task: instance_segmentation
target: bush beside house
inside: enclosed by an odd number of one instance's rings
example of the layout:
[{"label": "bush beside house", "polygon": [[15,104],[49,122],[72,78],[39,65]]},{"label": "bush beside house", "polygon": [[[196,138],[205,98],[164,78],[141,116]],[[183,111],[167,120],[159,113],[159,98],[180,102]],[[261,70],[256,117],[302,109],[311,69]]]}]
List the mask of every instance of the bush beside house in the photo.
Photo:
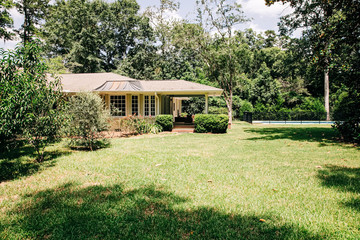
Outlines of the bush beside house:
[{"label": "bush beside house", "polygon": [[155,123],[155,118],[151,117],[134,116],[132,115],[130,116],[121,118],[117,118],[110,120],[111,124],[110,131],[113,131],[120,132],[125,135],[132,135],[143,134],[152,133],[156,134],[162,131],[164,129],[160,125]]},{"label": "bush beside house", "polygon": [[163,131],[172,131],[173,127],[173,116],[171,115],[157,115],[156,118],[155,123],[161,126]]},{"label": "bush beside house", "polygon": [[218,115],[208,114],[198,114],[200,115],[195,115],[194,121],[195,127],[195,132],[200,133],[209,133],[207,132],[216,133],[226,133],[227,131],[228,125],[228,121],[229,119],[227,115],[223,114]]},{"label": "bush beside house", "polygon": [[104,104],[100,96],[96,94],[89,92],[83,92],[71,97],[68,104],[69,123],[67,131],[71,139],[70,146],[77,147],[81,146],[92,150],[106,146],[108,144],[104,138],[103,131],[107,131],[109,129],[109,125],[108,121],[110,117],[110,112],[106,109]]}]

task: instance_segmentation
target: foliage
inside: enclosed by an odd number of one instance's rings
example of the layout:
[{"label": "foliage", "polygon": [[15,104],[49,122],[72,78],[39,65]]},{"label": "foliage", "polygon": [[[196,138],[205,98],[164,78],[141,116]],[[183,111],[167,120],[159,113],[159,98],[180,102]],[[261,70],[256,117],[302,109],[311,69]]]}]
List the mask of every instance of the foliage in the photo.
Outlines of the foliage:
[{"label": "foliage", "polygon": [[322,112],[326,112],[324,106],[323,102],[319,99],[318,98],[306,97],[303,101],[299,108],[300,109],[304,111]]},{"label": "foliage", "polygon": [[162,127],[163,131],[171,131],[173,127],[173,116],[171,115],[157,115],[155,119],[155,123]]},{"label": "foliage", "polygon": [[[207,1],[197,1],[198,5],[198,24],[183,24],[178,26],[177,33],[177,42],[181,45],[199,53],[203,60],[207,75],[210,79],[217,83],[224,90],[223,94],[228,108],[229,122],[231,124],[232,118],[233,90],[239,75],[244,72],[249,53],[247,46],[242,44],[236,44],[236,39],[233,38],[233,28],[239,24],[248,20],[242,15],[241,6],[234,1],[228,1],[224,0],[216,1],[209,0]],[[212,36],[209,31],[214,31],[217,33]]]},{"label": "foliage", "polygon": [[203,113],[205,109],[205,99],[200,97],[192,97],[188,100],[186,100],[182,101],[182,112],[184,112],[188,114],[193,115],[201,113]]},{"label": "foliage", "polygon": [[196,51],[177,43],[177,34],[176,29],[184,22],[173,17],[169,14],[177,11],[179,7],[179,2],[170,0],[160,0],[158,6],[152,6],[147,8],[143,13],[143,17],[148,19],[152,32],[151,37],[149,37],[143,42],[130,49],[126,58],[120,64],[118,68],[118,72],[125,75],[138,79],[181,79],[195,81],[202,73],[202,61],[200,56]]},{"label": "foliage", "polygon": [[91,150],[91,151],[102,147],[106,146],[107,144],[104,138],[103,131],[109,130],[109,125],[108,121],[110,117],[110,112],[106,109],[101,97],[96,94],[88,92],[82,92],[70,97],[68,106],[69,124],[67,128],[68,135],[71,139],[70,146],[82,146]]},{"label": "foliage", "polygon": [[210,106],[208,112],[210,114],[226,114],[228,113],[227,108],[222,107],[218,107]]},{"label": "foliage", "polygon": [[274,105],[276,101],[280,94],[279,88],[279,84],[275,81],[272,78],[270,74],[270,70],[266,65],[265,63],[262,63],[260,68],[257,74],[256,78],[254,82],[253,94],[251,98],[252,98],[253,102],[255,102],[265,104]]},{"label": "foliage", "polygon": [[253,106],[250,102],[246,100],[242,100],[239,108],[238,111],[239,112],[237,116],[241,119],[242,119],[244,112],[253,112]]},{"label": "foliage", "polygon": [[343,141],[348,142],[360,143],[360,129],[359,120],[349,120],[345,121],[336,121],[334,125],[333,125],[337,130]]},{"label": "foliage", "polygon": [[47,59],[47,64],[48,68],[47,72],[53,75],[56,74],[61,74],[68,73],[68,69],[65,67],[64,60],[61,56],[57,56],[57,57]]},{"label": "foliage", "polygon": [[131,116],[119,118],[117,119],[113,119],[111,125],[111,130],[121,132],[126,135],[146,134],[149,133],[157,134],[163,130],[162,126],[160,125],[155,122],[155,118],[151,117],[133,116],[131,114]]},{"label": "foliage", "polygon": [[337,130],[344,141],[351,142],[355,142],[360,143],[360,94],[357,92],[350,92],[342,95],[337,103],[334,108],[333,117],[336,122],[334,126]]},{"label": "foliage", "polygon": [[110,71],[115,69],[120,61],[126,57],[128,51],[133,48],[150,36],[151,32],[148,23],[146,19],[138,15],[139,6],[135,0],[119,0],[109,3],[105,1],[75,0],[59,0],[52,6],[51,11],[45,22],[42,34],[48,47],[47,53],[51,56],[61,56],[66,60],[67,66],[73,72],[79,73],[84,72],[89,72]]},{"label": "foliage", "polygon": [[2,0],[0,3],[0,39],[9,40],[11,39],[13,35],[7,28],[8,28],[12,27],[13,23],[13,20],[10,15],[9,10],[13,5],[13,4],[12,0]]},{"label": "foliage", "polygon": [[[292,0],[288,1],[282,0],[278,0],[274,1],[266,0],[266,4],[270,5],[276,2],[288,3],[295,9],[292,13],[281,18],[280,29],[283,34],[290,33],[297,29],[303,29],[302,40],[308,44],[303,45],[305,50],[312,58],[312,62],[320,69],[324,72],[325,108],[329,119],[329,88],[329,72],[332,70],[335,74],[346,75],[346,84],[354,86],[358,80],[359,74],[359,56],[360,44],[358,40],[360,33],[360,29],[358,25],[360,21],[360,16],[358,13],[360,9],[360,2],[351,0],[331,1],[326,1],[316,0],[312,1],[304,0],[298,1]],[[359,91],[359,85],[355,88]]]},{"label": "foliage", "polygon": [[195,115],[194,120],[195,128],[195,132],[200,133],[209,133],[207,132],[216,133],[225,133],[227,132],[228,124],[228,116],[223,114],[219,115],[207,114],[197,114],[199,115]]},{"label": "foliage", "polygon": [[24,22],[19,29],[15,30],[20,36],[23,42],[29,42],[37,35],[39,35],[39,25],[41,25],[44,19],[48,13],[50,8],[49,4],[50,0],[21,0],[15,1],[16,3],[15,5],[19,13],[24,16]]},{"label": "foliage", "polygon": [[46,146],[59,140],[59,131],[63,122],[63,116],[62,111],[63,105],[61,89],[61,85],[58,78],[56,78],[49,82],[45,73],[47,67],[40,54],[41,50],[38,42],[27,43],[23,46],[18,46],[14,52],[3,52],[0,65],[1,67],[1,77],[0,81],[1,85],[0,106],[0,136],[7,138],[11,138],[17,135],[25,138],[35,149],[38,155],[37,159],[40,163],[44,158],[44,150]]}]

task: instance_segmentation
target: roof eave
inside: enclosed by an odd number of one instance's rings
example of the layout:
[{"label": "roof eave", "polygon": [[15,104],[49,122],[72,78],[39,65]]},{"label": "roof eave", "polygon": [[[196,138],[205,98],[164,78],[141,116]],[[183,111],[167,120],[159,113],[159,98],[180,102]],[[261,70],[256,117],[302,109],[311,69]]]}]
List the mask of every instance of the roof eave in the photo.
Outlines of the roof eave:
[{"label": "roof eave", "polygon": [[94,90],[93,92],[108,94],[115,94],[113,93],[122,94],[145,94],[154,93],[168,95],[175,95],[173,94],[182,95],[180,94],[189,95],[204,95],[206,94],[210,96],[220,96],[223,92],[224,91],[220,89],[218,90],[180,90],[182,91],[176,90],[167,90],[153,91],[155,90],[149,91],[103,91],[96,91]]}]

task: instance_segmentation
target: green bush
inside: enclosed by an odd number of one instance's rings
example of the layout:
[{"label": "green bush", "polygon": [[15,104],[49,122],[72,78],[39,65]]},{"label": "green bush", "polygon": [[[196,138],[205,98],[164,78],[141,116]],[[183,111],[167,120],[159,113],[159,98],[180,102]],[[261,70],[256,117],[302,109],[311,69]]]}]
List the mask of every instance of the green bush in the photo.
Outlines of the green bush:
[{"label": "green bush", "polygon": [[165,131],[172,131],[173,127],[173,116],[171,115],[157,115],[155,119],[155,123],[162,127],[162,130]]},{"label": "green bush", "polygon": [[353,92],[344,93],[334,106],[333,116],[333,120],[336,121],[334,126],[337,130],[342,139],[347,142],[353,142],[360,143],[360,93],[356,91],[351,91]]},{"label": "green bush", "polygon": [[129,117],[127,117],[119,118],[111,121],[111,130],[114,131],[122,132],[123,134],[132,135],[140,134],[155,133],[155,134],[162,131],[162,126],[159,126],[161,125],[155,123],[155,118],[151,117],[127,116]]},{"label": "green bush", "polygon": [[75,147],[84,147],[92,150],[103,147],[109,145],[104,137],[103,132],[109,130],[109,125],[108,121],[110,117],[110,113],[106,108],[100,96],[94,93],[84,92],[71,97],[68,104],[69,122],[67,132],[71,139],[70,146]]},{"label": "green bush", "polygon": [[29,43],[21,44],[13,51],[4,51],[0,48],[0,145],[5,146],[12,143],[18,139],[24,139],[35,148],[37,155],[36,161],[41,162],[44,160],[45,147],[60,140],[61,133],[60,132],[64,117],[63,112],[63,95],[61,91],[61,86],[60,79],[55,77],[51,82],[46,75],[46,71],[47,67],[42,57],[42,51],[40,42],[35,40]]},{"label": "green bush", "polygon": [[205,133],[209,132],[214,133],[225,133],[227,132],[228,124],[229,119],[228,116],[223,114],[219,115],[207,114],[198,114],[200,115],[195,115],[194,121],[195,125],[195,132],[200,133]]},{"label": "green bush", "polygon": [[241,105],[239,109],[239,117],[242,118],[244,114],[244,112],[253,112],[253,106],[250,102],[246,100],[242,100],[241,103]]},{"label": "green bush", "polygon": [[209,107],[209,114],[228,114],[228,112],[227,108],[223,107]]}]

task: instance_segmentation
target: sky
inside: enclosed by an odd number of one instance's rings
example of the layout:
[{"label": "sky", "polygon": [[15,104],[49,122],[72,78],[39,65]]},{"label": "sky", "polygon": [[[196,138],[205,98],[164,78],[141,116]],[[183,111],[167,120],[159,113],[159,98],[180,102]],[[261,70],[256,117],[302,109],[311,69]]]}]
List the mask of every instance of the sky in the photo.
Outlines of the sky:
[{"label": "sky", "polygon": [[[262,32],[266,30],[273,30],[278,31],[277,23],[279,22],[279,18],[284,15],[291,13],[292,9],[286,5],[278,3],[269,7],[265,5],[265,0],[237,0],[238,3],[242,5],[242,9],[246,17],[252,20],[239,26],[239,30],[243,30],[247,28],[251,28],[257,32]],[[194,18],[194,13],[196,9],[196,0],[180,0],[180,8],[178,12],[174,12],[170,13],[170,15],[177,18],[190,19]],[[159,0],[137,0],[141,8],[141,12],[145,10],[147,7],[157,5],[159,4]],[[23,17],[16,10],[12,9],[11,13],[14,20],[14,27],[17,28],[21,25],[23,21]],[[0,48],[10,49],[15,47],[19,40],[18,38],[17,40],[4,42],[3,40],[0,40]],[[300,36],[298,32],[294,34],[295,37]]]}]

